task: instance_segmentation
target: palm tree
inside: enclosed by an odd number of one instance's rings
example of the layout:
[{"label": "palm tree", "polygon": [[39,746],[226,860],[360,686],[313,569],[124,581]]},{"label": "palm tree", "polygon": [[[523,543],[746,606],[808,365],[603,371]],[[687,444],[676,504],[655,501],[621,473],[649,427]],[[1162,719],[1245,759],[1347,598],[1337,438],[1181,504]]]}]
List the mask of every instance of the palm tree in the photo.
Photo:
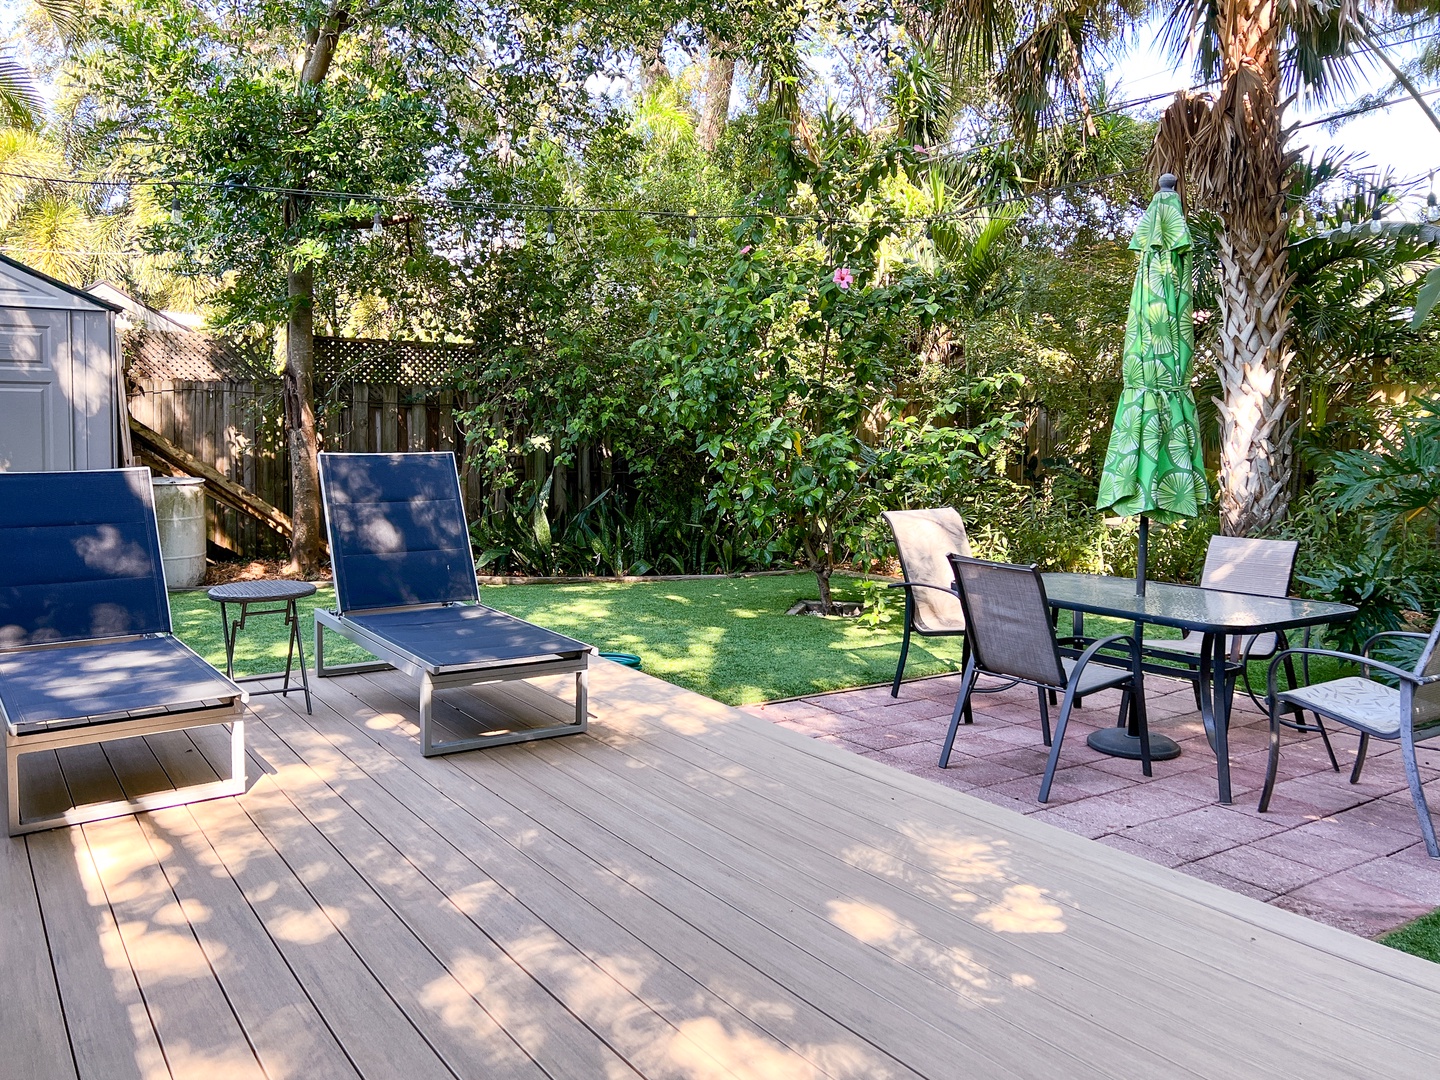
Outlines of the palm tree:
[{"label": "palm tree", "polygon": [[1395,13],[1440,13],[1438,0],[1342,0],[1321,4],[1276,0],[1056,0],[1037,5],[1019,0],[916,0],[935,29],[935,41],[961,64],[987,59],[997,71],[996,84],[1023,135],[1038,137],[1064,115],[1075,112],[1092,123],[1087,93],[1090,61],[1160,14],[1177,64],[1191,60],[1202,79],[1219,87],[1213,96],[1181,93],[1163,114],[1149,162],[1154,172],[1176,172],[1189,205],[1212,212],[1219,218],[1219,411],[1222,429],[1219,496],[1223,531],[1234,536],[1263,531],[1285,514],[1291,463],[1286,374],[1291,358],[1291,274],[1288,264],[1288,187],[1297,155],[1289,149],[1283,110],[1293,94],[1302,91],[1317,99],[1349,88],[1358,55],[1373,47],[1373,32]]}]

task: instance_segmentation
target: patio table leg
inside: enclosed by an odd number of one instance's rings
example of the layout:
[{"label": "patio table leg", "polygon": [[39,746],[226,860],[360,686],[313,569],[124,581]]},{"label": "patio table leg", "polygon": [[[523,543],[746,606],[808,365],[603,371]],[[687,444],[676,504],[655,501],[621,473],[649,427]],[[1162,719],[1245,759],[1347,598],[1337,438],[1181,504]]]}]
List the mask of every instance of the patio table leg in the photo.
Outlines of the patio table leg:
[{"label": "patio table leg", "polygon": [[1224,636],[1206,632],[1202,642],[1199,677],[1197,683],[1200,690],[1202,721],[1209,741],[1216,755],[1219,803],[1230,804],[1232,800],[1228,747],[1229,705],[1226,683],[1227,679],[1227,659]]}]

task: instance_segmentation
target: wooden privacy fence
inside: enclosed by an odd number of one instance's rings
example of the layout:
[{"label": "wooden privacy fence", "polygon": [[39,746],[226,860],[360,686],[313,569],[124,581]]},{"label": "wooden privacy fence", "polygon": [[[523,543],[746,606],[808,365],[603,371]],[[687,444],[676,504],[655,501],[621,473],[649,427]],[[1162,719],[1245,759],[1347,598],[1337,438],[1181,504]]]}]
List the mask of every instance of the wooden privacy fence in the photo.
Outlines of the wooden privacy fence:
[{"label": "wooden privacy fence", "polygon": [[[132,417],[184,452],[204,462],[288,516],[292,510],[280,380],[211,342],[204,357],[203,335],[148,333],[126,337],[128,399]],[[316,339],[316,392],[317,426],[322,450],[357,452],[449,451],[457,453],[466,503],[473,519],[486,507],[503,509],[514,490],[491,490],[478,471],[468,467],[462,418],[475,399],[454,387],[456,375],[473,355],[473,346],[321,337]],[[550,451],[537,450],[513,461],[522,482],[554,475],[550,510],[560,516],[593,500],[612,480],[611,458],[599,447],[580,451],[574,468],[557,467]],[[208,540],[217,548],[245,557],[277,556],[286,551],[286,540],[254,518],[216,502],[208,519]],[[508,442],[519,446],[524,437],[517,432]]]}]

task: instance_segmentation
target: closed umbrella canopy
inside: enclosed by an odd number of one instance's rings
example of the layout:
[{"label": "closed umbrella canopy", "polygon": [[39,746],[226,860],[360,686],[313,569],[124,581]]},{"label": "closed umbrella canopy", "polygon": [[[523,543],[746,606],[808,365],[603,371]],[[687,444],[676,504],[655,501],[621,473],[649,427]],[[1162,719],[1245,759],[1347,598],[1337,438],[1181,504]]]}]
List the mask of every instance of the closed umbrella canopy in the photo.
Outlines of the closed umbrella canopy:
[{"label": "closed umbrella canopy", "polygon": [[[1112,508],[1117,514],[1168,523],[1196,516],[1209,499],[1194,401],[1190,383],[1194,347],[1191,238],[1176,191],[1167,190],[1163,187],[1153,198],[1129,247],[1141,253],[1128,315],[1123,356],[1123,383],[1097,499],[1099,509]],[[1143,557],[1136,574],[1144,582]]]}]

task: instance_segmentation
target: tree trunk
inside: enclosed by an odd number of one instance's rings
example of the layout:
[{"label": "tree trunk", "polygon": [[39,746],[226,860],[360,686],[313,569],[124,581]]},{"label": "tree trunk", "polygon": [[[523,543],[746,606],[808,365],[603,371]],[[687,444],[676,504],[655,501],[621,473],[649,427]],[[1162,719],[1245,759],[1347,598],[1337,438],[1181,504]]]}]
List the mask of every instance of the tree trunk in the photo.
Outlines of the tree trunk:
[{"label": "tree trunk", "polygon": [[1258,236],[1245,229],[1227,229],[1220,239],[1221,309],[1219,374],[1223,400],[1217,399],[1222,431],[1218,498],[1223,532],[1230,536],[1261,534],[1282,517],[1288,505],[1291,461],[1291,433],[1285,421],[1289,398],[1284,381],[1292,353],[1285,340],[1290,324],[1289,287],[1292,279],[1287,262],[1287,227],[1278,214],[1271,230]]},{"label": "tree trunk", "polygon": [[733,57],[719,55],[717,51],[725,47],[722,43],[711,41],[711,54],[707,63],[704,92],[704,107],[698,134],[701,146],[707,152],[713,151],[718,142],[728,120],[728,111],[736,64]]},{"label": "tree trunk", "polygon": [[307,578],[313,577],[322,564],[323,546],[317,455],[318,444],[313,400],[314,360],[314,330],[313,319],[314,285],[313,269],[307,264],[287,274],[287,288],[290,304],[283,389],[292,494],[291,570]]},{"label": "tree trunk", "polygon": [[[318,446],[314,402],[314,267],[306,263],[293,265],[287,269],[288,316],[283,394],[292,496],[292,524],[290,570],[310,579],[322,566],[324,543],[318,476]],[[299,78],[302,84],[316,85],[325,80],[334,58],[338,38],[352,23],[345,3],[335,0],[320,23],[305,29],[306,53]],[[287,197],[285,219],[286,228],[295,228],[304,212],[303,197],[293,194]]]},{"label": "tree trunk", "polygon": [[816,563],[813,569],[817,579],[817,584],[822,615],[829,615],[833,612],[830,583],[833,568],[828,562],[824,564]]}]

